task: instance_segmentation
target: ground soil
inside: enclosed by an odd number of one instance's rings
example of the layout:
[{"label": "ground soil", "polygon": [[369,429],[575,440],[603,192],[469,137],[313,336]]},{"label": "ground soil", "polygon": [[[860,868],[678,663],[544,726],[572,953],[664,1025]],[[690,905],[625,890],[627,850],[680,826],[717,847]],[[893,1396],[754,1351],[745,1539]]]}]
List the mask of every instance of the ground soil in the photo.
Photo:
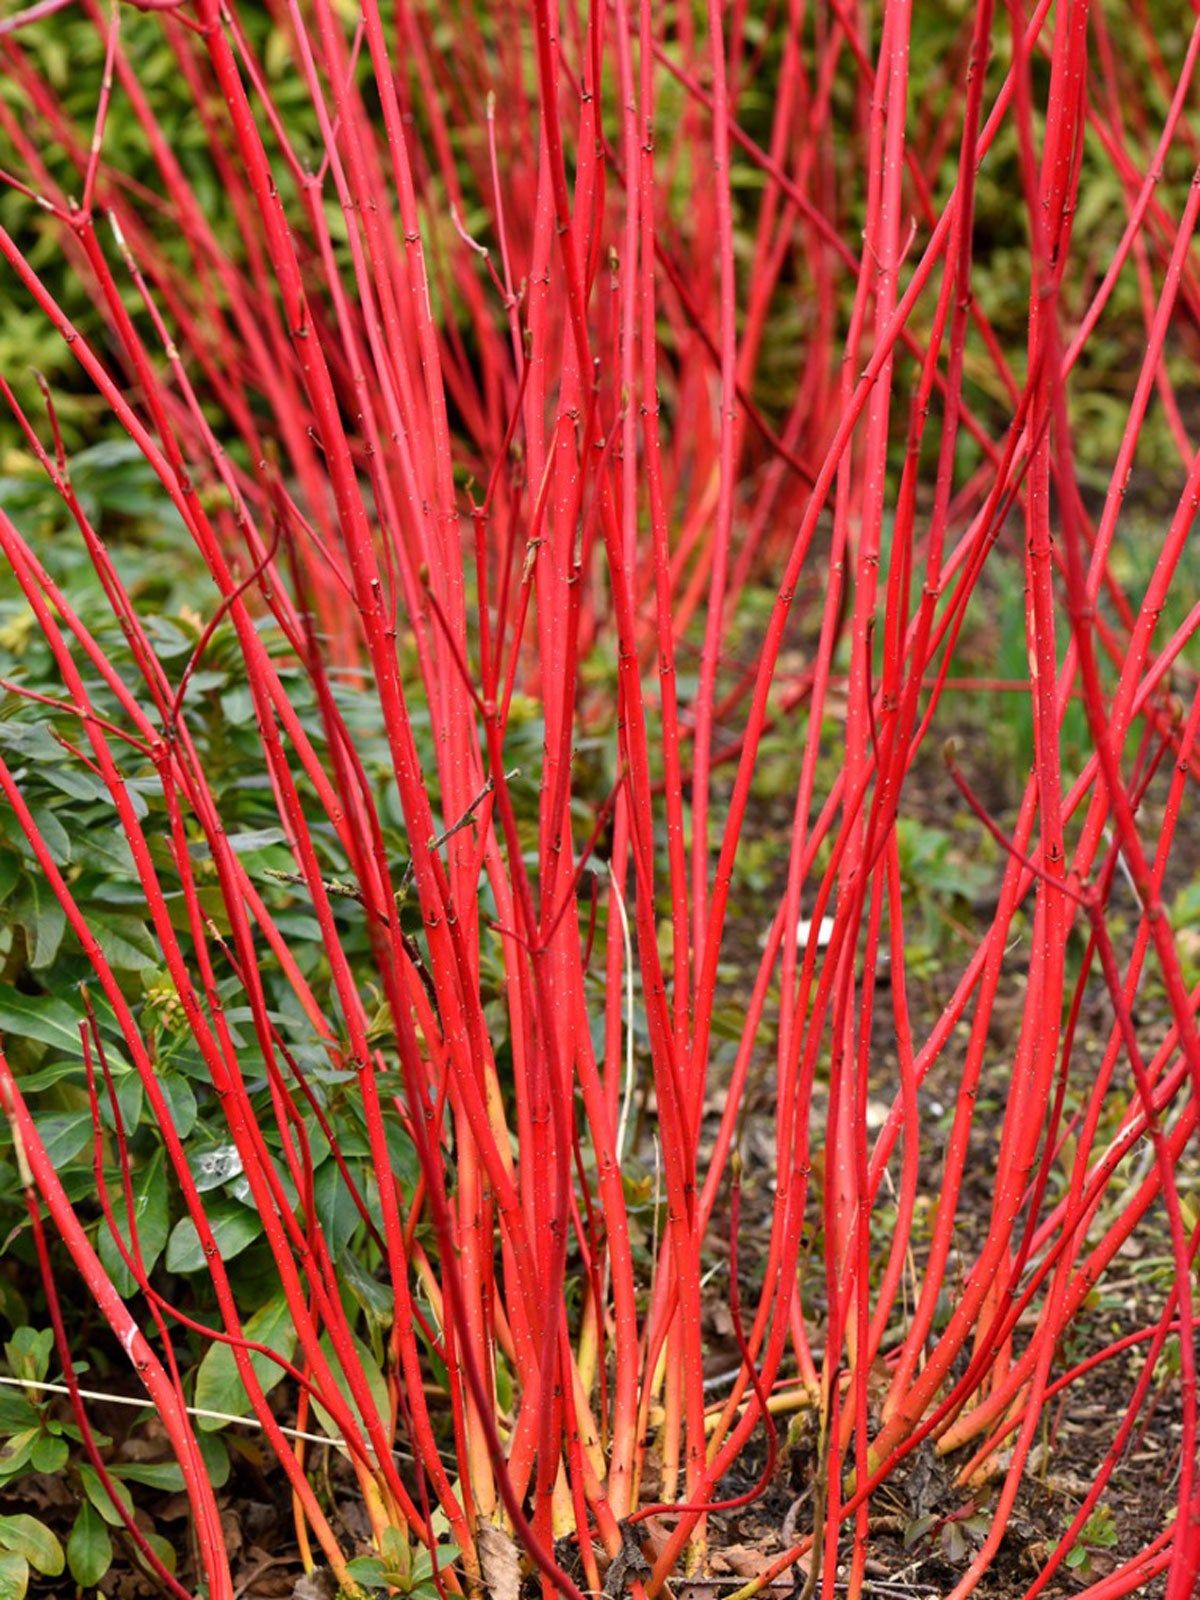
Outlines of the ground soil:
[{"label": "ground soil", "polygon": [[[980,1600],[1015,1600],[1024,1594],[1090,1488],[1125,1410],[1141,1363],[1137,1354],[1102,1365],[1052,1404],[994,1564],[975,1592]],[[989,1526],[998,1481],[971,1494],[953,1484],[955,1463],[924,1446],[872,1498],[868,1592],[898,1600],[932,1600],[951,1592]],[[1078,1569],[1062,1568],[1044,1592],[1053,1600],[1075,1594],[1145,1548],[1173,1517],[1182,1430],[1177,1379],[1172,1375],[1159,1384],[1100,1503],[1111,1513],[1115,1543],[1090,1550]],[[958,1270],[969,1264],[986,1230],[992,1199],[994,1160],[1008,1087],[1008,1072],[1025,1002],[1024,984],[1016,971],[1003,982],[990,1031],[989,1056],[978,1096],[975,1131],[956,1224]],[[1163,1217],[1153,1215],[1131,1239],[1073,1330],[1068,1365],[1159,1318],[1170,1246]],[[711,1548],[733,1547],[735,1573],[761,1570],[764,1556],[786,1548],[809,1529],[815,1451],[811,1431],[802,1428],[784,1450],[770,1491],[751,1510],[712,1517]],[[906,789],[906,814],[940,827],[963,805],[940,759],[919,760]],[[945,959],[909,990],[915,1037],[940,1013],[963,969],[950,944]],[[755,1257],[755,1225],[760,1256],[765,1254],[771,1203],[770,1183],[746,1178],[743,1190],[741,1245],[743,1267]],[[888,1007],[877,1005],[872,1096],[885,1109],[897,1091],[898,1075]],[[1098,1058],[1108,1038],[1112,1011],[1099,987],[1085,1002],[1076,1049],[1085,1061]],[[1188,817],[1180,829],[1165,898],[1200,873],[1200,819]],[[746,1140],[773,1159],[771,1095],[764,1085],[747,1116]],[[953,1066],[931,1073],[922,1092],[923,1106],[935,1115],[954,1100]],[[760,1442],[721,1487],[731,1497],[754,1484],[766,1458]],[[1015,802],[1010,775],[997,773],[985,785],[985,803],[1003,818]],[[940,1186],[940,1141],[933,1138],[922,1149],[921,1193],[936,1196]],[[785,847],[791,819],[786,806],[774,805],[755,819],[755,833],[773,829]],[[1165,1008],[1148,999],[1138,1020],[1151,1038],[1167,1023]],[[995,893],[984,889],[959,913],[981,923],[994,909]],[[1148,838],[1155,837],[1161,786],[1149,795],[1141,819]],[[823,1107],[816,1105],[812,1130],[814,1149],[821,1149]],[[1149,1597],[1166,1592],[1161,1577],[1135,1591]],[[689,1584],[687,1600],[709,1600],[704,1585]],[[811,1296],[819,1341],[820,1287]],[[723,1353],[736,1368],[737,1348],[731,1339]],[[1119,885],[1113,897],[1118,910],[1128,893]],[[754,956],[746,938],[742,957],[749,968]],[[743,1295],[757,1292],[752,1276],[747,1274]],[[714,1316],[721,1317],[721,1298],[714,1296]],[[777,1591],[793,1593],[791,1579]],[[934,1517],[935,1526],[913,1538]]]}]

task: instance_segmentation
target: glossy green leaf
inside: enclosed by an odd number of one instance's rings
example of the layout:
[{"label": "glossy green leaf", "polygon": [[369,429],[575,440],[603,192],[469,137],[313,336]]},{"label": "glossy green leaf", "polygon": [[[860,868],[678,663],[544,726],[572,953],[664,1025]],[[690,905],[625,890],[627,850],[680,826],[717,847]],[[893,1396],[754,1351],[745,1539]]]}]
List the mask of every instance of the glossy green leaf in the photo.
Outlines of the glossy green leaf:
[{"label": "glossy green leaf", "polygon": [[53,1046],[82,1061],[80,1025],[86,1016],[82,1004],[61,996],[47,995],[27,995],[8,985],[0,985],[0,1031],[10,1039],[25,1038]]},{"label": "glossy green leaf", "polygon": [[[196,1380],[195,1405],[199,1410],[241,1416],[251,1408],[237,1367],[233,1351],[228,1344],[213,1344],[201,1362]],[[284,1296],[279,1295],[262,1307],[244,1323],[243,1330],[246,1338],[290,1359],[296,1344],[296,1332],[292,1313]],[[280,1365],[255,1351],[249,1358],[263,1390],[269,1392],[284,1376]],[[204,1430],[214,1430],[224,1426],[220,1420],[200,1417],[197,1425]]]},{"label": "glossy green leaf", "polygon": [[[370,1350],[359,1338],[352,1336],[353,1347],[366,1380],[376,1411],[381,1418],[387,1419],[389,1403],[386,1382]],[[339,1385],[344,1402],[365,1432],[360,1409],[350,1390],[335,1353],[331,1340],[326,1334],[321,1341],[321,1346]],[[318,1402],[313,1400],[313,1409],[322,1426],[331,1437],[340,1437],[341,1430],[336,1426],[328,1411]]]},{"label": "glossy green leaf", "polygon": [[48,1161],[56,1169],[61,1169],[80,1155],[88,1145],[92,1136],[93,1126],[90,1111],[83,1110],[35,1117],[35,1125],[44,1145]]},{"label": "glossy green leaf", "polygon": [[0,1600],[23,1600],[28,1588],[29,1576],[29,1565],[25,1558],[18,1553],[0,1550]]},{"label": "glossy green leaf", "polygon": [[[160,1145],[133,1175],[134,1219],[143,1267],[148,1274],[157,1262],[167,1241],[169,1232],[169,1199],[164,1150]],[[122,1295],[128,1297],[136,1288],[135,1279],[122,1257],[106,1219],[99,1237],[99,1257]],[[132,1232],[125,1211],[123,1187],[117,1184],[110,1187],[111,1200],[121,1239],[132,1254]]]},{"label": "glossy green leaf", "polygon": [[66,1440],[60,1436],[46,1434],[37,1440],[31,1450],[30,1461],[34,1470],[41,1473],[53,1474],[61,1471],[66,1464],[69,1452]]},{"label": "glossy green leaf", "polygon": [[4,1346],[5,1361],[10,1375],[24,1379],[41,1380],[46,1377],[54,1345],[54,1334],[51,1328],[34,1329],[28,1326],[15,1328]]},{"label": "glossy green leaf", "polygon": [[64,1570],[65,1560],[62,1546],[56,1535],[39,1519],[27,1514],[0,1516],[0,1547],[19,1554],[36,1570],[47,1576],[56,1576]]},{"label": "glossy green leaf", "polygon": [[106,1524],[88,1500],[84,1501],[77,1514],[67,1545],[67,1562],[72,1576],[79,1585],[85,1589],[93,1587],[103,1579],[112,1562],[112,1542]]},{"label": "glossy green leaf", "polygon": [[14,912],[14,917],[24,929],[31,968],[36,971],[49,967],[57,956],[66,928],[65,912],[44,880],[31,877],[19,909]]},{"label": "glossy green leaf", "polygon": [[114,1478],[169,1493],[181,1492],[185,1485],[184,1475],[177,1461],[119,1463],[110,1468],[110,1473]]},{"label": "glossy green leaf", "polygon": [[[125,1521],[108,1488],[91,1466],[83,1464],[79,1469],[87,1499],[104,1521],[111,1526],[120,1528],[125,1526]],[[128,1491],[119,1481],[114,1479],[111,1484],[113,1492],[129,1514],[133,1512],[133,1502]]]},{"label": "glossy green leaf", "polygon": [[[256,1213],[235,1202],[218,1202],[208,1208],[208,1219],[221,1259],[230,1261],[262,1235],[262,1225]],[[185,1217],[174,1226],[167,1245],[166,1262],[168,1270],[179,1273],[197,1272],[206,1266],[206,1260],[196,1226],[190,1217]]]}]

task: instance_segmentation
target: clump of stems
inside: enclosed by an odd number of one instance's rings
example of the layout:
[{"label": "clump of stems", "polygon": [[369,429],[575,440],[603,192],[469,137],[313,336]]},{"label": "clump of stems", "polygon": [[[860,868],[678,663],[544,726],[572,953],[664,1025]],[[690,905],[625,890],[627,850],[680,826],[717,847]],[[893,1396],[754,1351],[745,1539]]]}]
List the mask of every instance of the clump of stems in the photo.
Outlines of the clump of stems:
[{"label": "clump of stems", "polygon": [[[1200,613],[1161,623],[1198,506],[1200,471],[1167,356],[1196,357],[1200,294],[1192,249],[1200,186],[1161,182],[1196,151],[1189,117],[1200,22],[1170,64],[1135,5],[1129,70],[1097,5],[974,1],[931,63],[910,1],[681,5],[493,0],[444,12],[416,1],[266,0],[286,72],[268,66],[238,0],[139,0],[139,11],[74,0],[101,43],[92,125],[41,62],[36,40],[67,8],[47,0],[0,23],[2,176],[53,231],[84,309],[73,323],[25,234],[0,231],[5,290],[59,332],[112,427],[136,443],[208,579],[192,659],[167,669],[115,543],[77,495],[53,403],[36,416],[0,373],[5,404],[84,545],[128,646],[118,668],[53,577],[36,537],[0,509],[0,548],[58,665],[59,695],[6,688],[61,731],[108,792],[168,980],[243,1169],[297,1337],[289,1362],[251,1339],[157,1073],[151,1037],[2,757],[0,790],[93,970],[81,1046],[96,1123],[96,1206],[69,1201],[3,1054],[0,1078],[48,1291],[78,1273],[157,1406],[186,1482],[208,1600],[235,1592],[176,1349],[183,1333],[226,1344],[293,1497],[301,1548],[355,1587],[302,1437],[320,1406],[335,1430],[379,1541],[392,1528],[434,1550],[445,1526],[459,1554],[435,1579],[442,1594],[489,1582],[487,1527],[510,1531],[549,1592],[599,1591],[614,1571],[643,1600],[701,1562],[726,1473],[781,1413],[813,1411],[819,1442],[809,1521],[736,1600],[805,1562],[804,1594],[864,1593],[874,1492],[931,1443],[965,1486],[995,1480],[989,1531],[952,1593],[970,1595],[995,1557],[1046,1415],[1099,1364],[1132,1354],[1140,1367],[1097,1480],[1027,1594],[1051,1582],[1118,1467],[1168,1345],[1180,1351],[1177,1515],[1145,1551],[1085,1589],[1109,1600],[1165,1573],[1170,1600],[1192,1595],[1200,1568],[1192,1218],[1179,1193],[1200,1116],[1200,1034],[1163,897],[1197,759],[1200,695],[1186,656]],[[900,838],[913,786],[962,688],[1031,710],[1034,760],[1003,823],[979,800],[986,750],[950,752],[946,802],[998,853],[1000,884],[939,1011],[911,995]],[[292,869],[257,882],[233,846],[201,745],[194,679],[217,635],[232,639]],[[217,1321],[169,1300],[139,1250],[129,1155],[94,1006],[101,1000],[159,1126],[175,1194],[210,1263]],[[314,1162],[331,1147],[390,1291],[384,1405],[370,1385],[314,1195]],[[1083,494],[1072,399],[1116,293],[1132,282],[1146,326],[1100,498]],[[1162,1216],[1175,1283],[1155,1322],[1065,1369],[1062,1342],[1126,1240]],[[766,741],[785,754],[792,824],[777,840],[776,898],[754,973],[730,978]],[[273,994],[279,987],[361,1103],[375,1185],[360,1193]],[[744,1115],[765,1076],[774,1124],[765,1258],[737,1254]],[[979,677],[965,646],[1003,568],[1025,592],[1025,678]],[[1007,309],[980,291],[979,184],[1011,184],[1025,244]],[[712,1236],[730,1224],[738,1371],[714,1392],[704,1362]],[[1178,452],[1173,510],[1129,534],[1124,498],[1153,414]],[[197,137],[177,151],[142,78],[136,41],[168,49]],[[320,989],[278,918],[289,897],[312,907],[329,969]],[[1075,220],[1102,174],[1111,181],[1118,242],[1098,261]],[[652,1108],[662,1223],[648,1247],[633,1212]],[[118,1294],[85,1224],[109,1216],[137,1293]],[[967,1246],[958,1234],[971,1169],[985,1146],[990,1208]],[[368,698],[387,754],[382,780],[357,744],[349,691]],[[542,728],[536,773],[513,773],[513,730],[531,706]],[[250,1024],[270,1117],[227,1017],[231,985]],[[1099,995],[1107,1031],[1098,1068],[1081,1058],[1081,1012]],[[145,160],[139,177],[107,153],[117,103]],[[976,1097],[1001,1052],[1006,1098],[997,1124],[982,1127]],[[1015,974],[1025,989],[1020,1021],[997,1046],[998,996]],[[1140,593],[1119,556],[1127,538],[1151,542]],[[582,781],[581,739],[604,743],[604,786]],[[416,1151],[416,1183],[394,1172],[391,1122]],[[196,163],[219,187],[230,228],[206,215]],[[151,776],[162,798],[151,827],[128,785]],[[81,1428],[87,1419],[58,1312],[60,1358]],[[1152,972],[1164,999],[1154,1028],[1134,1004]],[[389,855],[385,807],[402,815],[408,858]],[[288,1382],[268,1398],[255,1355],[283,1366]],[[1087,718],[1082,753],[1062,736],[1073,703]],[[717,1047],[732,997],[742,1030],[731,1054]],[[500,966],[502,1027],[481,975]],[[952,1105],[939,1131],[928,1085]],[[369,955],[349,949],[350,906]]]}]

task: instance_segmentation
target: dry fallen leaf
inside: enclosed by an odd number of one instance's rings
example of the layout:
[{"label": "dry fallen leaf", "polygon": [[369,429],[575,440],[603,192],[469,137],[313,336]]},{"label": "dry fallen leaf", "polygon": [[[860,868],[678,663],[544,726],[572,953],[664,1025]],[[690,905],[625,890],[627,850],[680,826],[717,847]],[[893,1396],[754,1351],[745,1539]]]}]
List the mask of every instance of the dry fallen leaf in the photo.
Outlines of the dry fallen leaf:
[{"label": "dry fallen leaf", "polygon": [[482,1522],[476,1532],[476,1542],[482,1574],[491,1600],[519,1600],[520,1578],[520,1558],[516,1544],[508,1532],[496,1524]]},{"label": "dry fallen leaf", "polygon": [[750,1578],[758,1576],[769,1564],[771,1559],[762,1552],[742,1544],[729,1544],[714,1554],[713,1563],[715,1569],[719,1564],[726,1570],[736,1575]]},{"label": "dry fallen leaf", "polygon": [[320,1567],[301,1576],[294,1585],[292,1600],[334,1600],[337,1593],[337,1583],[331,1571],[326,1568]]}]

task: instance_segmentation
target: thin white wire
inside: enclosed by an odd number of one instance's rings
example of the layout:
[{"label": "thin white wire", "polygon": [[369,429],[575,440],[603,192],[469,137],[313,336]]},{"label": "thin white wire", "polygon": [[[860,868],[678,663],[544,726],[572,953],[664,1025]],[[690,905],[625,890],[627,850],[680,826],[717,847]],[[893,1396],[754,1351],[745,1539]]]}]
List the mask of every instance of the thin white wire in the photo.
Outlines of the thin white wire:
[{"label": "thin white wire", "polygon": [[623,936],[626,982],[626,1067],[623,1100],[618,1123],[616,1143],[616,1158],[619,1167],[623,1161],[625,1140],[634,1086],[634,987],[632,942],[628,917],[623,897],[610,861],[607,865],[611,884],[616,902]]},{"label": "thin white wire", "polygon": [[[185,1405],[184,1410],[193,1417],[248,1427],[261,1430],[263,1425],[255,1418],[240,1416]],[[80,1398],[128,1406],[141,1409],[153,1404],[147,1399],[96,1391],[79,1387],[76,1391]],[[71,1393],[68,1385],[0,1375],[0,1385],[37,1390],[43,1392],[67,1395]],[[307,1432],[280,1425],[279,1431],[286,1436],[298,1440],[344,1448],[346,1443],[339,1438]]]}]

